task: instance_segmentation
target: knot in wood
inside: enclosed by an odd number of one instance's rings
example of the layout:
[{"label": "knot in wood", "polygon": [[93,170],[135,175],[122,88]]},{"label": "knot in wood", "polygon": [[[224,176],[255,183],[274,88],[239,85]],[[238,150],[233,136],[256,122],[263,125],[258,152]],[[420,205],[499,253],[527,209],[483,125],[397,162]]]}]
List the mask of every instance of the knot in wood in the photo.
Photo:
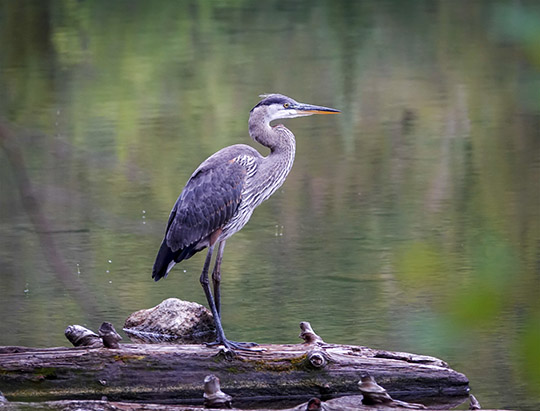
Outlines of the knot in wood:
[{"label": "knot in wood", "polygon": [[237,356],[236,352],[232,350],[225,347],[221,347],[218,353],[214,355],[214,358],[221,359],[228,361],[232,361],[237,358]]},{"label": "knot in wood", "polygon": [[327,365],[327,359],[325,354],[321,351],[310,351],[307,355],[307,359],[310,365],[313,367],[318,369],[323,368]]}]

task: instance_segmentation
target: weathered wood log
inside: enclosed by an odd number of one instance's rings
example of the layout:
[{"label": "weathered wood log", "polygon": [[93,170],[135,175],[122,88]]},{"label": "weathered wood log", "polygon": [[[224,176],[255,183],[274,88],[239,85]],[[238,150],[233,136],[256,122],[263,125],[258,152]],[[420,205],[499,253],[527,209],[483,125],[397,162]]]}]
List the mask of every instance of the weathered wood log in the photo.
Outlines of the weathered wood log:
[{"label": "weathered wood log", "polygon": [[[28,410],[57,411],[71,411],[75,410],[96,411],[204,411],[209,409],[201,406],[193,406],[133,403],[123,402],[113,402],[97,400],[64,400],[60,401],[49,401],[36,403],[12,402],[0,407],[4,411],[24,411]],[[308,408],[308,403],[303,403],[293,408],[279,408],[275,410],[288,411],[304,411],[308,410],[335,411],[400,411],[394,407],[379,406],[375,407],[363,405],[360,403],[361,397],[344,397],[324,402],[318,401],[320,408],[312,407]],[[268,411],[268,408],[250,408],[250,411]],[[232,410],[240,410],[237,408],[232,408]]]},{"label": "weathered wood log", "polygon": [[[0,404],[0,408],[4,411],[24,411],[28,410],[57,411],[71,411],[75,410],[96,411],[203,411],[209,409],[198,406],[192,406],[165,404],[135,403],[129,402],[111,402],[104,400],[64,400],[60,401],[51,401],[35,403],[15,402]],[[323,402],[315,398],[307,402],[305,402],[293,408],[271,408],[275,410],[288,411],[345,411],[399,411],[400,409],[395,407],[382,405],[372,406],[365,405],[361,403],[362,396],[349,396],[333,399]],[[251,411],[268,411],[268,408],[250,408]],[[483,411],[506,411],[504,410],[497,410],[487,409]],[[440,410],[440,408],[432,408],[425,411],[436,410]],[[238,410],[238,408],[234,408],[231,410]],[[319,408],[315,407],[319,404]]]},{"label": "weathered wood log", "polygon": [[19,347],[0,347],[0,388],[9,401],[35,401],[68,399],[100,399],[104,396],[113,401],[131,401],[174,402],[188,404],[202,404],[202,382],[207,374],[215,374],[221,381],[222,389],[233,397],[235,406],[266,399],[279,400],[294,399],[297,403],[312,397],[329,398],[333,396],[359,394],[357,385],[361,374],[368,372],[395,398],[425,403],[431,400],[445,403],[456,397],[467,398],[469,390],[467,377],[451,369],[442,361],[432,357],[403,353],[375,350],[364,347],[328,344],[262,345],[264,352],[240,352],[232,357],[230,352],[199,345],[122,344],[118,349],[92,348],[85,347],[40,349]]}]

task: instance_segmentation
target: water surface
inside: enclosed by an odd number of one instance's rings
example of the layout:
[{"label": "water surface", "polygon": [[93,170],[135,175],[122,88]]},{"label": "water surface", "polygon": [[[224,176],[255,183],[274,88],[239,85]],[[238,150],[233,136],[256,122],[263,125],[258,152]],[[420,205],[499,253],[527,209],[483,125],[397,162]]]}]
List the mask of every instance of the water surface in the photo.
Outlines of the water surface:
[{"label": "water surface", "polygon": [[[540,408],[540,134],[540,7],[536,2],[488,1],[456,2],[345,1],[251,2],[79,2],[67,1],[3,2],[0,7],[0,118],[14,132],[9,147],[2,141],[0,168],[0,345],[66,346],[62,330],[71,323],[96,328],[107,319],[119,329],[130,312],[153,306],[170,296],[206,303],[198,279],[204,256],[200,254],[177,266],[166,281],[152,282],[151,269],[171,206],[191,173],[203,159],[228,144],[251,143],[247,131],[248,114],[262,92],[281,92],[301,101],[339,108],[343,114],[286,121],[297,137],[297,160],[284,186],[255,212],[250,223],[227,243],[223,271],[223,322],[229,338],[265,342],[298,343],[299,321],[309,321],[324,340],[438,356],[470,378],[472,391],[484,407],[530,410]],[[28,210],[21,198],[21,175],[26,175],[36,206]]]}]

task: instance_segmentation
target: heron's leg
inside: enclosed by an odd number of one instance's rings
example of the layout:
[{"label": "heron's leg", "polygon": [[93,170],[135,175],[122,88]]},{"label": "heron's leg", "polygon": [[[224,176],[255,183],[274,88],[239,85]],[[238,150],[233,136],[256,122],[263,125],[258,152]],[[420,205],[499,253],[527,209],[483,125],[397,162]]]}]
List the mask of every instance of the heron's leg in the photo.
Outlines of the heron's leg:
[{"label": "heron's leg", "polygon": [[225,337],[219,314],[210,288],[208,276],[208,272],[213,253],[214,245],[208,246],[208,251],[200,278],[200,281],[204,291],[211,311],[213,316],[216,330],[217,339],[215,343],[211,343],[210,345],[217,345],[221,344],[230,349],[250,350],[250,348],[258,345],[254,343],[246,343],[230,341]]},{"label": "heron's leg", "polygon": [[213,316],[216,329],[217,338],[218,342],[226,339],[224,333],[221,323],[220,317],[216,307],[216,305],[210,289],[208,276],[208,272],[214,248],[214,244],[208,247],[208,251],[200,278],[200,282],[202,286],[204,291],[211,311]]},{"label": "heron's leg", "polygon": [[221,302],[220,293],[221,271],[221,266],[224,249],[226,240],[224,240],[219,243],[215,264],[212,274],[214,296],[216,308],[219,315],[221,316],[221,308],[220,310]]}]

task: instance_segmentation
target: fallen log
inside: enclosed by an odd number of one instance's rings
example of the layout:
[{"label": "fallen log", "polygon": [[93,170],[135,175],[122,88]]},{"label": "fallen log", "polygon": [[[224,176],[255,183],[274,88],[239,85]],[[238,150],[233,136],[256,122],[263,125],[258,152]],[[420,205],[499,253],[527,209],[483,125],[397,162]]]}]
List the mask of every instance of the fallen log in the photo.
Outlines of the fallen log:
[{"label": "fallen log", "polygon": [[464,375],[451,369],[441,360],[427,356],[370,349],[366,347],[320,343],[322,344],[261,345],[262,352],[239,352],[234,355],[229,351],[198,345],[120,344],[118,349],[78,347],[74,348],[50,348],[0,347],[0,389],[9,401],[39,401],[68,399],[97,400],[105,396],[112,401],[172,402],[186,404],[202,404],[202,382],[207,374],[213,374],[219,377],[222,389],[234,398],[234,404],[252,404],[269,399],[273,401],[286,400],[297,402],[314,397],[325,399],[337,396],[359,394],[357,385],[361,374],[369,373],[383,386],[393,398],[409,400],[426,404],[430,402],[449,403],[466,398],[469,392],[468,381]]},{"label": "fallen log", "polygon": [[[208,409],[202,407],[194,406],[131,403],[125,402],[112,402],[100,400],[64,400],[62,401],[53,401],[34,403],[28,403],[14,402],[0,405],[0,409],[7,411],[39,410],[46,411],[71,411],[75,410],[96,411],[203,411]],[[299,405],[293,408],[279,409],[283,411],[341,411],[345,410],[350,411],[399,411],[399,408],[383,406],[372,406],[362,405],[359,398],[352,397],[343,397],[320,403],[321,407],[317,408],[310,405],[311,401]],[[250,411],[268,411],[268,408],[250,408]],[[483,411],[506,411],[504,410],[498,410],[486,409]],[[231,410],[238,410],[238,408],[234,408]],[[440,408],[430,409],[435,410]]]},{"label": "fallen log", "polygon": [[[0,409],[7,411],[45,410],[64,411],[82,410],[89,411],[203,411],[208,408],[200,406],[188,406],[173,404],[159,404],[124,402],[112,402],[106,400],[68,400],[37,402],[8,402],[0,403]],[[272,408],[273,410],[290,411],[341,411],[345,410],[352,411],[397,411],[403,408],[392,405],[378,404],[374,406],[370,405],[366,405],[362,403],[362,396],[346,396],[328,400],[324,402],[317,398],[313,398],[292,408]],[[476,399],[471,399],[469,406],[469,410],[480,409]],[[267,411],[269,408],[250,408],[251,411]],[[433,411],[443,409],[439,407],[434,408],[425,408],[426,411]],[[509,411],[507,410],[497,410],[487,409],[484,411]],[[228,408],[234,410],[240,410],[237,408]]]}]

